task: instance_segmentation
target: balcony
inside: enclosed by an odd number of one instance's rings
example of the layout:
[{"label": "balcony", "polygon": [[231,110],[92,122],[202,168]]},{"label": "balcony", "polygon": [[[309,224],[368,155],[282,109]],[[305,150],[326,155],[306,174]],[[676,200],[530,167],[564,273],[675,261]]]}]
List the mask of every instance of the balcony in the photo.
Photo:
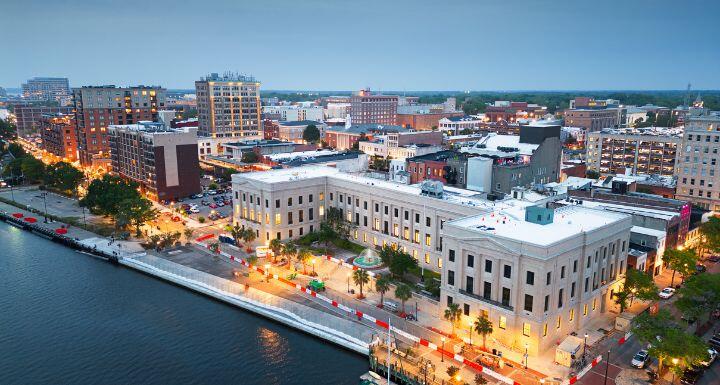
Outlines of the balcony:
[{"label": "balcony", "polygon": [[507,305],[505,305],[500,302],[488,299],[476,294],[470,293],[462,289],[458,290],[462,294],[472,298],[489,304],[506,310],[513,311],[514,311],[514,307]]}]

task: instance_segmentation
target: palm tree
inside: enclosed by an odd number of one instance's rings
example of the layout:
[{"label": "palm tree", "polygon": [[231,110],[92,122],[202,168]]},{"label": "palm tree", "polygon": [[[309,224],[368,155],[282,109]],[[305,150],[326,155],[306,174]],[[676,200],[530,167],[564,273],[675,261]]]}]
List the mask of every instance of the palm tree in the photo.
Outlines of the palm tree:
[{"label": "palm tree", "polygon": [[412,292],[410,288],[407,284],[401,283],[397,285],[395,292],[395,296],[401,301],[402,312],[404,315],[405,311],[405,305],[406,301],[412,297]]},{"label": "palm tree", "polygon": [[194,230],[192,228],[186,227],[183,231],[183,233],[186,239],[186,242],[189,243],[192,241],[192,238],[194,234]]},{"label": "palm tree", "polygon": [[297,254],[297,260],[302,264],[303,268],[303,274],[307,275],[306,270],[306,265],[308,261],[312,256],[312,254],[310,250],[305,248],[301,248]]},{"label": "palm tree", "polygon": [[282,254],[283,254],[291,260],[295,257],[295,255],[297,252],[297,248],[295,244],[291,241],[283,245],[282,250]]},{"label": "palm tree", "polygon": [[479,315],[474,323],[474,329],[477,333],[481,335],[483,339],[483,349],[486,350],[486,335],[493,333],[493,326],[491,321],[484,315]]},{"label": "palm tree", "polygon": [[384,301],[384,295],[390,288],[390,279],[385,276],[381,275],[376,279],[375,286],[375,290],[381,294],[380,305],[382,305]]},{"label": "palm tree", "polygon": [[275,238],[270,241],[269,245],[269,249],[272,251],[273,255],[273,261],[275,261],[278,254],[280,254],[283,249],[283,245],[281,241],[279,239]]},{"label": "palm tree", "polygon": [[234,226],[228,225],[224,229],[229,232],[234,241],[236,246],[240,247],[245,231],[244,227],[241,227],[237,222]]},{"label": "palm tree", "polygon": [[364,298],[363,291],[363,285],[367,284],[370,280],[369,275],[367,271],[362,269],[358,269],[353,272],[353,282],[360,287],[360,298]]},{"label": "palm tree", "polygon": [[458,304],[454,303],[449,304],[444,313],[444,318],[451,322],[452,328],[452,335],[454,335],[455,327],[460,318],[462,313],[460,309]]},{"label": "palm tree", "polygon": [[248,228],[243,231],[242,237],[246,244],[246,250],[248,253],[252,252],[252,248],[251,246],[252,242],[256,239],[256,232],[249,228]]}]

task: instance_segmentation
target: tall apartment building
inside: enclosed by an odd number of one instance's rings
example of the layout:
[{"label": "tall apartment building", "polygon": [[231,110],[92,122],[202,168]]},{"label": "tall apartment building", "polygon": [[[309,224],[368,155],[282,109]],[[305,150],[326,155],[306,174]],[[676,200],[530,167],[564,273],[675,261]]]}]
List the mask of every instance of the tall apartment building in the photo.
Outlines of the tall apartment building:
[{"label": "tall apartment building", "polygon": [[29,80],[21,85],[23,98],[28,100],[39,101],[56,101],[60,102],[67,101],[70,96],[70,91],[68,78],[50,77],[36,77]]},{"label": "tall apartment building", "polygon": [[676,198],[689,201],[703,208],[716,211],[720,210],[720,170],[718,166],[720,159],[720,114],[706,114],[698,116],[688,116],[684,130],[681,147],[676,169],[677,180]]},{"label": "tall apartment building", "polygon": [[586,150],[587,158],[587,168],[603,175],[614,174],[625,174],[628,169],[633,175],[642,174],[652,174],[664,176],[674,176],[678,152],[678,147],[681,142],[681,131],[662,129],[649,129],[645,130],[629,129],[620,130],[604,129],[604,130],[588,133]]},{"label": "tall apartment building", "polygon": [[75,162],[77,159],[77,146],[75,120],[74,114],[57,114],[53,115],[44,115],[40,122],[40,131],[43,149],[53,155],[66,162]]},{"label": "tall apartment building", "polygon": [[241,137],[245,139],[261,139],[263,135],[261,121],[260,82],[256,81],[254,77],[230,73],[220,75],[213,73],[195,82],[199,125],[198,135],[202,136],[217,137]]},{"label": "tall apartment building", "polygon": [[463,313],[461,323],[466,325],[480,315],[486,316],[493,324],[493,336],[507,346],[526,347],[530,355],[556,348],[556,343],[572,333],[586,328],[597,318],[614,309],[613,293],[620,288],[627,269],[627,258],[632,220],[628,215],[578,207],[567,207],[556,209],[535,206],[517,207],[499,208],[489,212],[446,222],[441,233],[443,238],[443,264],[441,283],[441,309],[452,303],[458,304]]},{"label": "tall apartment building", "polygon": [[372,94],[369,89],[365,89],[353,94],[350,100],[351,108],[351,125],[369,124],[396,125],[398,109],[398,96],[394,95],[382,95]]},{"label": "tall apartment building", "polygon": [[57,107],[41,106],[29,104],[16,104],[13,110],[16,117],[16,125],[19,137],[26,137],[31,134],[38,133],[43,116],[47,115],[66,114],[72,113],[72,107]]},{"label": "tall apartment building", "polygon": [[79,160],[83,166],[102,167],[106,165],[109,158],[109,146],[107,136],[107,126],[112,125],[134,124],[143,121],[158,121],[158,110],[165,106],[166,90],[156,86],[141,86],[122,88],[111,85],[107,86],[87,86],[73,89],[73,102],[76,119]]},{"label": "tall apartment building", "polygon": [[165,127],[164,123],[142,122],[137,124],[113,125],[108,126],[108,136],[111,155],[113,172],[123,177],[138,183],[143,193],[153,200],[174,200],[201,192],[197,137],[197,129],[193,127],[171,129]]}]

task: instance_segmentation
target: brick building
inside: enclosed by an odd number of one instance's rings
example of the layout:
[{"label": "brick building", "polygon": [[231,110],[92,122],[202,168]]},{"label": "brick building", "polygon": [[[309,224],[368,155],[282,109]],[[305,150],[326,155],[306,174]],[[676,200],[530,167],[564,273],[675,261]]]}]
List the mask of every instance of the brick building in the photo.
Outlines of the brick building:
[{"label": "brick building", "polygon": [[397,120],[398,100],[398,96],[394,95],[382,95],[372,94],[369,89],[365,89],[353,94],[351,98],[351,121],[353,125],[372,124],[395,125]]},{"label": "brick building", "polygon": [[54,115],[45,115],[40,122],[40,131],[43,149],[49,153],[67,162],[75,162],[77,159],[77,146],[75,120],[74,115],[70,114],[56,114]]},{"label": "brick building", "polygon": [[16,124],[18,135],[21,137],[26,137],[31,134],[39,132],[40,124],[44,115],[67,114],[72,113],[72,107],[55,107],[41,106],[29,104],[16,104],[13,109],[16,119]]}]

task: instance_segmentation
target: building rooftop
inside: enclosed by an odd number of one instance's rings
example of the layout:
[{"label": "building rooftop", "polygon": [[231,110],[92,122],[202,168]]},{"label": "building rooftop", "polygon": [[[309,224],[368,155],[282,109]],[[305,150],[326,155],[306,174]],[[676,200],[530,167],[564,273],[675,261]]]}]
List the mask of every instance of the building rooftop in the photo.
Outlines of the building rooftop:
[{"label": "building rooftop", "polygon": [[369,132],[378,132],[382,133],[397,132],[405,132],[410,130],[401,126],[395,125],[369,124],[360,124],[358,125],[353,125],[348,128],[344,127],[331,127],[326,131],[335,132],[357,134],[361,134]]},{"label": "building rooftop", "polygon": [[623,214],[604,211],[575,206],[566,206],[554,210],[554,221],[547,224],[541,224],[525,221],[525,207],[519,205],[496,210],[485,214],[477,215],[452,221],[448,224],[495,237],[504,238],[524,243],[529,243],[541,246],[548,246],[579,235],[584,232],[590,231],[617,223],[628,217]]},{"label": "building rooftop", "polygon": [[539,146],[538,144],[524,143],[520,143],[520,136],[514,135],[501,135],[494,133],[490,133],[471,146],[463,147],[460,151],[483,155],[505,157],[519,155],[531,155]]},{"label": "building rooftop", "polygon": [[631,232],[641,234],[652,236],[653,236],[659,239],[661,238],[665,238],[667,233],[664,231],[649,228],[638,226],[634,226],[631,228]]},{"label": "building rooftop", "polygon": [[283,126],[303,126],[314,125],[318,126],[325,125],[321,122],[310,120],[301,120],[299,121],[284,121],[278,122],[278,125]]},{"label": "building rooftop", "polygon": [[576,198],[569,198],[569,201],[558,201],[558,203],[576,206],[580,206],[589,208],[633,215],[638,215],[647,217],[651,217],[668,221],[680,214],[669,210],[661,210],[657,209],[633,206],[621,203],[614,203],[590,201],[578,197]]}]

